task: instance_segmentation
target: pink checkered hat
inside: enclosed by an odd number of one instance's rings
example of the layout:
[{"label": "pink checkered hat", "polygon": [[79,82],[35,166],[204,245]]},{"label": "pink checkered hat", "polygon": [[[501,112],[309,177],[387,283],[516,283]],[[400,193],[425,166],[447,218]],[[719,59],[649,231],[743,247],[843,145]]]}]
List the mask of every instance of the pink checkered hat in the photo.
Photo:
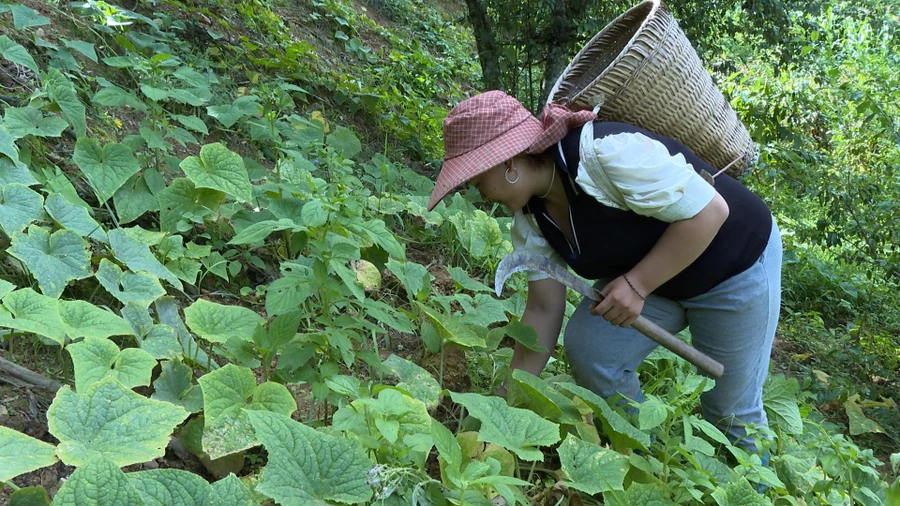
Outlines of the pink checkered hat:
[{"label": "pink checkered hat", "polygon": [[551,104],[544,108],[541,122],[514,98],[501,91],[489,91],[470,98],[460,103],[449,112],[443,123],[445,154],[444,162],[427,207],[429,212],[452,190],[470,179],[523,152],[540,153],[563,138],[570,129],[582,125],[596,116],[590,111],[572,112],[562,106]]}]

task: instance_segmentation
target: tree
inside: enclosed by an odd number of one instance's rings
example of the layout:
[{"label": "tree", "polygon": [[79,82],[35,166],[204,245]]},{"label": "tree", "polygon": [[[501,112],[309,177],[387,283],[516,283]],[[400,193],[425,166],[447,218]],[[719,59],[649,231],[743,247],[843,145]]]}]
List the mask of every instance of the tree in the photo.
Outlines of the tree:
[{"label": "tree", "polygon": [[490,21],[488,20],[487,11],[484,0],[466,0],[469,21],[472,26],[474,32],[479,59],[482,68],[484,91],[497,89],[504,90],[500,71],[499,54]]}]

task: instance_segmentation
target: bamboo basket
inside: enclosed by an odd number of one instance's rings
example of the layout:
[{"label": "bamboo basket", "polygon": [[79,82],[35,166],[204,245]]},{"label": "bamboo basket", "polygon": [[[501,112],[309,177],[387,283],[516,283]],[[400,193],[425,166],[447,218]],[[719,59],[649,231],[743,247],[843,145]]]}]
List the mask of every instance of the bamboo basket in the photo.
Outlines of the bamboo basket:
[{"label": "bamboo basket", "polygon": [[625,122],[680,141],[708,163],[734,177],[739,177],[754,165],[758,156],[758,148],[728,102],[712,81],[695,50],[665,5],[659,0],[647,0],[630,9],[615,19],[589,41],[578,53],[559,77],[549,95],[549,100],[575,110],[592,109],[599,105],[598,116],[600,120]]}]

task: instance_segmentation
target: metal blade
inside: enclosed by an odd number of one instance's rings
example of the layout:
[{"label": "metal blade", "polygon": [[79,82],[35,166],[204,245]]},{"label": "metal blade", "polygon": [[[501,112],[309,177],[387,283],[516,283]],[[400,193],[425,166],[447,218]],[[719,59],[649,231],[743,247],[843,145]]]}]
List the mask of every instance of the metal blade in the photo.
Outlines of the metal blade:
[{"label": "metal blade", "polygon": [[552,262],[546,258],[528,251],[513,251],[501,260],[495,275],[495,289],[498,296],[500,296],[504,283],[513,273],[525,270],[544,273],[562,283],[569,288],[593,300],[601,300],[601,295],[589,284],[582,279],[574,275],[561,265]]}]

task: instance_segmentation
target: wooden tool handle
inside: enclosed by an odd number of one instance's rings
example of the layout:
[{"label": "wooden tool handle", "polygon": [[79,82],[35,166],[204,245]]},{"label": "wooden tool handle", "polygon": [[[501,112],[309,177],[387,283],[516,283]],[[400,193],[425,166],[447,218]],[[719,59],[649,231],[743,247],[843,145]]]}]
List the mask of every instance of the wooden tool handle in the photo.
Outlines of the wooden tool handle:
[{"label": "wooden tool handle", "polygon": [[720,363],[674,336],[664,329],[643,316],[639,316],[633,323],[632,326],[644,335],[658,343],[674,353],[717,379],[721,377],[724,372],[724,366]]}]

